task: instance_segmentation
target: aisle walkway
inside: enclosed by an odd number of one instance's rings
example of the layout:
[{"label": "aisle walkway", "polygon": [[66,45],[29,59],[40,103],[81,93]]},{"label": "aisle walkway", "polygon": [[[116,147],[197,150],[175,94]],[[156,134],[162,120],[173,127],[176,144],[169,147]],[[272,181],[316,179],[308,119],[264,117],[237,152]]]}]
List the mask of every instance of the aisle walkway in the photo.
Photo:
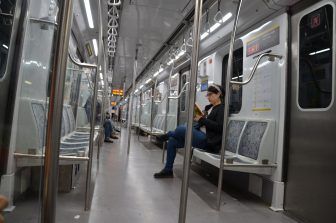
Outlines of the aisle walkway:
[{"label": "aisle walkway", "polygon": [[[178,223],[179,200],[181,185],[181,181],[180,176],[170,179],[163,179],[157,180],[153,178],[152,174],[162,168],[161,158],[162,150],[148,143],[139,143],[136,137],[132,137],[130,157],[126,157],[126,136],[112,144],[104,144],[101,155],[100,168],[96,184],[89,221],[91,223]],[[198,223],[243,223],[247,222],[252,223],[295,223],[284,214],[272,212],[264,205],[256,202],[242,203],[226,194],[224,196],[225,203],[220,212],[215,211],[207,204],[214,201],[205,201],[200,198],[212,197],[217,188],[209,182],[193,172],[191,172],[192,181],[196,182],[206,189],[194,191],[189,189],[189,197],[187,218],[187,222]],[[181,173],[183,159],[179,156],[176,163],[176,172]],[[199,191],[206,191],[210,196],[205,195],[199,196]],[[146,138],[142,138],[141,141],[146,141]]]}]

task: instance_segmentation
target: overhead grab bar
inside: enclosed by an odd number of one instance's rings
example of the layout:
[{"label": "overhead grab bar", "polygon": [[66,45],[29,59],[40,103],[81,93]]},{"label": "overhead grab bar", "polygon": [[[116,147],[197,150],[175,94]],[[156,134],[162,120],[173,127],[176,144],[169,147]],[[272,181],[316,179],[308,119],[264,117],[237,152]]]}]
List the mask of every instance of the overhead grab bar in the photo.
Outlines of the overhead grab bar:
[{"label": "overhead grab bar", "polygon": [[244,82],[236,81],[230,81],[230,84],[245,85],[249,83],[253,78],[255,74],[257,69],[258,69],[259,64],[262,58],[267,57],[269,61],[274,62],[275,60],[275,58],[282,59],[283,56],[275,54],[267,53],[262,53],[258,58],[247,80],[243,81]]},{"label": "overhead grab bar", "polygon": [[217,23],[218,23],[222,24],[223,22],[223,17],[224,17],[223,13],[222,13],[220,8],[221,0],[218,0],[217,5],[217,12],[214,17],[214,21]]},{"label": "overhead grab bar", "polygon": [[108,12],[109,16],[112,16],[110,17],[118,19],[119,17],[119,13],[117,8],[115,7],[117,6],[112,6]]},{"label": "overhead grab bar", "polygon": [[[70,52],[68,53],[69,55],[69,57],[72,62],[76,65],[80,67],[89,68],[97,69],[97,65],[93,64],[83,63],[76,61],[78,60],[74,58]],[[87,78],[89,82],[89,86],[93,91],[93,87],[89,77],[87,73],[85,72],[84,72],[87,77]]]},{"label": "overhead grab bar", "polygon": [[112,6],[116,6],[121,5],[121,0],[108,0],[108,5]]},{"label": "overhead grab bar", "polygon": [[97,65],[95,64],[83,63],[76,60],[78,59],[75,59],[71,53],[69,53],[69,57],[71,61],[75,64],[80,67],[91,68],[97,69]]},{"label": "overhead grab bar", "polygon": [[179,99],[184,91],[185,92],[186,92],[186,88],[189,83],[190,82],[186,82],[182,88],[180,94],[179,95],[174,97],[174,96],[167,97],[170,99]]}]

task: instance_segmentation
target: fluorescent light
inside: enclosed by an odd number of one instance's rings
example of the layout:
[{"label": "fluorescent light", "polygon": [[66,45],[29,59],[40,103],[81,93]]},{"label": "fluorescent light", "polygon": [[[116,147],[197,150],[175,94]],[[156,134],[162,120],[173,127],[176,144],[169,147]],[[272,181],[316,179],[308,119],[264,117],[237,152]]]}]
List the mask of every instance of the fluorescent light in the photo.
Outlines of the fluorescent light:
[{"label": "fluorescent light", "polygon": [[216,23],[211,27],[210,28],[210,32],[216,31],[215,30],[219,27],[220,27],[221,24],[220,23]]},{"label": "fluorescent light", "polygon": [[310,53],[309,55],[314,55],[318,54],[329,51],[330,49],[331,48],[328,48],[318,51]]},{"label": "fluorescent light", "polygon": [[95,39],[91,40],[93,41],[93,45],[96,57],[97,55],[98,57],[98,47],[97,40]]},{"label": "fluorescent light", "polygon": [[232,13],[230,12],[228,13],[224,16],[223,16],[222,20],[221,18],[222,23],[226,23],[225,22],[232,17]]},{"label": "fluorescent light", "polygon": [[176,57],[176,59],[177,59],[183,56],[186,52],[185,51],[181,51]]},{"label": "fluorescent light", "polygon": [[180,73],[177,73],[175,74],[170,78],[174,79],[172,78],[178,77],[176,76]]},{"label": "fluorescent light", "polygon": [[161,67],[158,71],[153,74],[153,78],[154,77],[158,76],[159,73],[163,71],[163,69]]},{"label": "fluorescent light", "polygon": [[90,4],[90,0],[84,0],[85,8],[88,21],[88,23],[90,28],[94,28],[93,20]]},{"label": "fluorescent light", "polygon": [[176,60],[183,56],[186,52],[187,51],[181,51],[176,57],[175,59],[171,60],[167,63],[169,65],[173,63],[174,61],[175,60]]},{"label": "fluorescent light", "polygon": [[142,85],[138,88],[141,89],[145,86],[143,85]]},{"label": "fluorescent light", "polygon": [[[223,17],[220,21],[222,22],[220,23],[218,22],[211,26],[209,30],[210,32],[210,33],[214,31],[221,26],[221,24],[225,23],[228,20],[232,17],[232,13],[230,12],[228,13],[224,16]],[[209,32],[206,32],[200,35],[202,36],[200,38],[201,40],[205,38],[209,35]]]},{"label": "fluorescent light", "polygon": [[233,77],[232,80],[233,80],[243,77],[243,75],[241,75],[237,77]]},{"label": "fluorescent light", "polygon": [[137,93],[139,90],[140,89],[136,89],[134,93]]},{"label": "fluorescent light", "polygon": [[206,32],[202,34],[200,38],[201,40],[207,37],[209,34],[210,33]]},{"label": "fluorescent light", "polygon": [[101,71],[101,66],[99,66],[99,70]]},{"label": "fluorescent light", "polygon": [[103,81],[103,74],[101,73],[99,73],[101,81],[102,79]]},{"label": "fluorescent light", "polygon": [[25,83],[29,85],[33,84],[32,83],[32,82],[26,80]]},{"label": "fluorescent light", "polygon": [[3,44],[2,46],[7,49],[9,49],[7,45]]},{"label": "fluorescent light", "polygon": [[151,78],[149,79],[145,82],[147,84],[151,82],[153,80]]}]

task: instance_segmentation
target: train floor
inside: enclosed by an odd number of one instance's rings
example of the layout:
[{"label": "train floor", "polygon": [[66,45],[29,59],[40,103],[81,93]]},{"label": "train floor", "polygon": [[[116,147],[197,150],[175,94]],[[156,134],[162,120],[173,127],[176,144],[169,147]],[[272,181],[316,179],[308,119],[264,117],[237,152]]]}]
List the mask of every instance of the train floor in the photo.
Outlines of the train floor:
[{"label": "train floor", "polygon": [[[122,132],[122,137],[111,144],[104,143],[101,148],[100,161],[93,164],[93,168],[97,174],[93,179],[95,183],[91,208],[89,212],[84,212],[85,176],[86,168],[82,167],[82,173],[76,187],[69,193],[59,193],[57,199],[57,205],[56,222],[61,223],[138,223],[178,223],[179,204],[182,176],[183,157],[178,154],[176,159],[174,172],[175,177],[171,179],[153,179],[153,173],[162,169],[163,165],[161,161],[162,152],[160,148],[149,142],[148,137],[141,137],[139,142],[137,135],[132,136],[130,152],[128,156],[126,151],[127,143],[125,128]],[[223,201],[220,212],[215,209],[215,197],[217,188],[215,182],[207,178],[206,174],[201,174],[198,167],[193,166],[190,177],[187,217],[187,222],[200,223],[242,223],[246,222],[253,223],[296,223],[284,214],[271,211],[266,204],[253,197],[230,191],[230,193],[223,192]],[[15,211],[5,214],[6,222],[11,223],[34,223],[39,222],[38,200],[36,196],[27,196],[24,201],[17,202]]]},{"label": "train floor", "polygon": [[[127,156],[126,149],[127,142],[126,137],[122,137],[113,144],[104,144],[101,155],[99,173],[97,177],[89,219],[89,223],[109,223],[113,222],[118,223],[158,223],[174,223],[178,222],[179,202],[182,178],[182,167],[183,161],[182,156],[178,155],[175,164],[175,178],[171,179],[153,179],[153,173],[160,170],[163,165],[161,161],[162,150],[149,142],[147,137],[141,137],[139,142],[137,136],[133,135],[131,142],[131,147],[129,156]],[[243,198],[243,200],[223,192],[223,203],[220,211],[216,211],[213,206],[215,202],[215,194],[217,187],[209,181],[193,171],[191,171],[187,215],[187,222],[200,223],[224,223],[241,223],[245,222],[254,223],[294,223],[294,221],[282,213],[273,212],[263,203],[254,199]],[[124,130],[122,136],[126,134]]]}]

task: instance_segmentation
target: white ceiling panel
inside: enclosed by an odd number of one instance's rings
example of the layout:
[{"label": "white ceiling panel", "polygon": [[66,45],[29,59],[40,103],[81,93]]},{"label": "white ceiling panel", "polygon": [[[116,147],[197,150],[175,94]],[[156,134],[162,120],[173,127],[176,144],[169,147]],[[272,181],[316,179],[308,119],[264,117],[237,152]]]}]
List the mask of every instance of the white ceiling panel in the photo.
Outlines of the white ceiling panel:
[{"label": "white ceiling panel", "polygon": [[124,1],[121,16],[120,29],[117,52],[115,60],[114,72],[113,87],[117,88],[121,88],[124,82],[126,74],[126,87],[130,86],[132,78],[134,58],[137,44],[141,44],[138,54],[138,75],[157,52],[163,44],[182,21],[190,7],[186,7],[194,1],[184,0],[134,0],[132,1]]}]

